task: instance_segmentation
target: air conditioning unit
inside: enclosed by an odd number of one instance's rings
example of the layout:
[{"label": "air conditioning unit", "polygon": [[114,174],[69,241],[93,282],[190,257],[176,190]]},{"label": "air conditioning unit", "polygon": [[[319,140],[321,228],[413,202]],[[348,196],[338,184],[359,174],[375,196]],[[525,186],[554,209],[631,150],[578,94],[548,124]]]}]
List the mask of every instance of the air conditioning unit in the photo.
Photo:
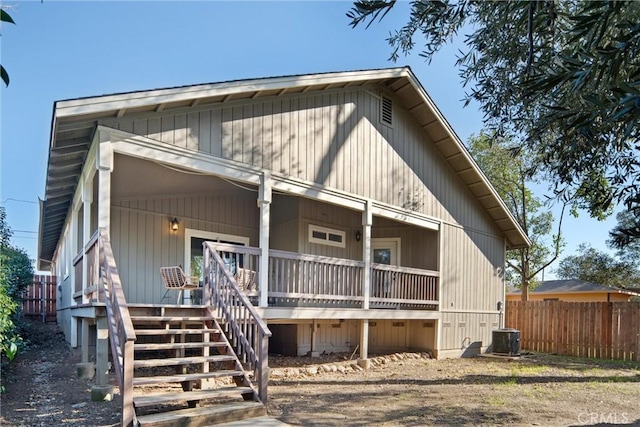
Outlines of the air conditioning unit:
[{"label": "air conditioning unit", "polygon": [[520,331],[515,329],[510,329],[505,329],[492,330],[492,341],[493,353],[514,356],[520,356]]}]

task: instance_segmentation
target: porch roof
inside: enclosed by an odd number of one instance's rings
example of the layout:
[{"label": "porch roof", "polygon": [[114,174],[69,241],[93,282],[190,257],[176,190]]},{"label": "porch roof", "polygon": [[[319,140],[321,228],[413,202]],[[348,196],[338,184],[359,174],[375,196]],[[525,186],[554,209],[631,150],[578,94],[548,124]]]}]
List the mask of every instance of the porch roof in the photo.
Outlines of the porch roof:
[{"label": "porch roof", "polygon": [[166,111],[196,106],[217,105],[228,102],[342,88],[381,86],[393,94],[415,118],[440,153],[504,234],[509,248],[521,248],[529,245],[529,240],[493,187],[479,168],[449,124],[433,102],[409,67],[287,76],[242,80],[111,94],[58,101],[54,103],[45,190],[45,199],[41,202],[38,250],[38,268],[47,268],[54,255],[96,127],[101,120],[117,118],[132,114]]}]

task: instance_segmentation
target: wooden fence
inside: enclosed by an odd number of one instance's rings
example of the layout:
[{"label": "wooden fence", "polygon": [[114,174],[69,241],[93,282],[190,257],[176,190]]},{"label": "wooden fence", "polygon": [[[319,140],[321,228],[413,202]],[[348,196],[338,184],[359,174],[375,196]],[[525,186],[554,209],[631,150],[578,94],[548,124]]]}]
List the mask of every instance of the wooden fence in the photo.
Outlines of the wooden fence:
[{"label": "wooden fence", "polygon": [[55,277],[44,275],[34,275],[33,282],[25,291],[23,295],[22,311],[23,316],[34,317],[39,317],[43,322],[56,320],[56,295],[57,293]]},{"label": "wooden fence", "polygon": [[581,357],[640,361],[640,302],[573,302],[551,301],[509,301],[506,305],[505,327],[521,330],[521,349]]}]

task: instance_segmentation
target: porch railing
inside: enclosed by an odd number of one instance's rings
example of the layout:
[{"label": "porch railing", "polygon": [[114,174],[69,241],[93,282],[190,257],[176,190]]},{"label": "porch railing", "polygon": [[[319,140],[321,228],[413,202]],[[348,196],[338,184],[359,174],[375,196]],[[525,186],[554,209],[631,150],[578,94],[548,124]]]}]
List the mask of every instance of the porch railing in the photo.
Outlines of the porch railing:
[{"label": "porch railing", "polygon": [[370,304],[372,308],[386,308],[395,307],[399,308],[422,307],[435,308],[438,304],[438,286],[439,272],[380,264],[373,264],[372,268]]},{"label": "porch railing", "polygon": [[[204,303],[212,306],[221,322],[227,328],[226,335],[235,352],[239,359],[255,372],[254,379],[257,383],[259,397],[263,403],[267,404],[267,389],[269,377],[268,358],[268,339],[272,335],[266,324],[259,315],[245,293],[238,285],[238,279],[241,268],[248,272],[252,272],[254,286],[257,280],[254,268],[259,265],[259,249],[233,245],[218,244],[211,242],[205,242],[203,246],[204,251]],[[235,267],[230,259],[236,259]]]},{"label": "porch railing", "polygon": [[[98,301],[99,265],[99,255],[98,246],[99,230],[96,230],[88,241],[72,261],[75,273],[74,286],[74,292],[73,297],[76,302],[81,302],[83,295],[91,301]],[[86,260],[86,271],[83,271],[83,260]]]},{"label": "porch railing", "polygon": [[100,301],[104,300],[107,314],[107,321],[109,332],[110,346],[112,353],[112,360],[122,399],[122,426],[136,426],[135,414],[133,404],[133,377],[134,345],[136,336],[127,305],[112,249],[106,232],[103,228],[100,232],[98,243],[99,251],[99,267],[101,284],[100,291]]},{"label": "porch railing", "polygon": [[[304,254],[275,250],[270,250],[268,268],[268,297],[269,305],[280,306],[322,306],[329,304],[342,307],[361,307],[364,301],[363,288],[363,278],[364,262],[360,261]],[[370,308],[379,308],[438,309],[438,300],[439,272],[435,271],[378,264],[373,264],[371,269]],[[218,254],[226,268],[242,290],[249,296],[258,295],[260,290],[259,279],[260,249],[251,247],[208,242],[210,249]]]},{"label": "porch railing", "polygon": [[362,291],[362,271],[364,267],[364,263],[360,261],[300,254],[275,250],[271,250],[269,258],[269,278],[268,297],[281,301],[294,300],[302,303],[316,301],[338,301],[359,303],[363,300]]}]

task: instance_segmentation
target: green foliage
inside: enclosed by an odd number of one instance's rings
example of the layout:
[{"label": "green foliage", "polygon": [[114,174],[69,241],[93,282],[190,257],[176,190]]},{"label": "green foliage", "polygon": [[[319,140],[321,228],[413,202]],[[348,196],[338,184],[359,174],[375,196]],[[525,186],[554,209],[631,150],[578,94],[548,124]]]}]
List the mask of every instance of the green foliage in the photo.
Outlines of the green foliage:
[{"label": "green foliage", "polygon": [[640,261],[640,240],[636,238],[640,233],[640,208],[636,206],[633,208],[619,212],[616,216],[617,224],[610,233],[610,237],[607,241],[607,245],[611,248],[617,250],[617,255],[622,259],[628,262],[638,264]]},{"label": "green foliage", "polygon": [[12,361],[21,345],[21,339],[17,333],[17,325],[20,320],[22,299],[23,292],[33,279],[33,266],[25,251],[11,245],[10,240],[12,233],[6,221],[6,213],[4,208],[0,206],[0,355],[5,356]]},{"label": "green foliage", "polygon": [[622,260],[617,260],[610,255],[604,252],[585,244],[581,244],[578,249],[578,254],[566,257],[560,261],[559,266],[556,272],[559,277],[565,279],[579,279],[603,285],[620,288],[635,287],[640,281],[640,273],[635,264]]},{"label": "green foliage", "polygon": [[12,318],[16,311],[17,305],[15,301],[8,297],[3,287],[0,287],[0,355],[5,355],[11,362],[17,352],[20,339],[17,335],[15,330],[16,328]]},{"label": "green foliage", "polygon": [[[428,61],[445,44],[456,38],[461,30],[470,31],[463,40],[466,47],[460,52],[457,63],[463,84],[469,89],[465,102],[477,101],[484,113],[486,129],[499,135],[522,135],[519,147],[528,149],[543,164],[559,196],[573,199],[574,205],[588,209],[592,216],[601,219],[615,202],[623,202],[629,207],[640,202],[640,188],[635,184],[640,177],[640,166],[636,153],[640,145],[640,53],[640,1],[522,1],[484,2],[469,0],[443,0],[438,1],[412,1],[407,24],[389,37],[392,61],[413,50],[419,37],[422,41],[422,54]],[[380,19],[394,6],[395,1],[356,1],[348,14],[353,26]],[[640,238],[640,227],[632,237]]]},{"label": "green foliage", "polygon": [[[527,289],[534,284],[536,275],[558,257],[562,246],[560,231],[562,216],[559,220],[557,235],[552,232],[554,219],[548,205],[533,195],[528,186],[538,182],[538,173],[534,156],[521,150],[512,138],[492,138],[482,133],[478,136],[472,136],[469,141],[469,151],[503,200],[508,208],[531,241],[531,247],[508,251],[507,256],[507,280],[521,289]],[[527,298],[525,291],[522,298]]]},{"label": "green foliage", "polygon": [[[5,9],[0,9],[0,22],[5,22],[15,24],[14,20],[12,18]],[[4,66],[0,65],[0,78],[2,79],[6,86],[10,85],[9,84],[9,76]]]}]

